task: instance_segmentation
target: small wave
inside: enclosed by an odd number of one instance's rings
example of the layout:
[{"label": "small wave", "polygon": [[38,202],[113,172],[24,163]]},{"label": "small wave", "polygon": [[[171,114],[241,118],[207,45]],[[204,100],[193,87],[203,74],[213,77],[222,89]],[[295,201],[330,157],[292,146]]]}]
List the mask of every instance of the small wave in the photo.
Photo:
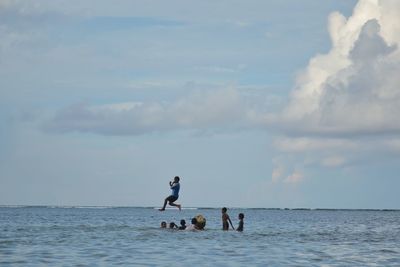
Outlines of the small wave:
[{"label": "small wave", "polygon": [[0,208],[42,208],[46,206],[27,205],[0,205]]},{"label": "small wave", "polygon": [[377,252],[384,253],[396,254],[399,252],[389,249],[382,249]]},{"label": "small wave", "polygon": [[55,208],[72,209],[109,209],[114,207],[108,206],[46,206],[49,208]]},{"label": "small wave", "polygon": [[30,206],[20,205],[0,205],[0,208],[25,208]]},{"label": "small wave", "polygon": [[[197,210],[200,208],[192,207],[183,207],[180,209],[185,210]],[[177,210],[177,208],[171,207],[167,207],[164,209],[169,210]],[[158,207],[153,207],[153,209],[157,210],[161,209]]]}]

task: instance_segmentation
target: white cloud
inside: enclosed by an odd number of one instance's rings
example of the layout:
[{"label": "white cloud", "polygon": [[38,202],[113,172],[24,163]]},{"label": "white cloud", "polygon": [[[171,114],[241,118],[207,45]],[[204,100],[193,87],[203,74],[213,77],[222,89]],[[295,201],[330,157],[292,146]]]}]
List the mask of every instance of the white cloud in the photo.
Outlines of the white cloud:
[{"label": "white cloud", "polygon": [[291,158],[286,156],[287,157],[279,157],[273,159],[273,166],[271,180],[271,184],[276,185],[291,185],[301,183],[304,179],[303,168],[304,167],[298,164],[294,164],[297,166],[291,167],[293,163]]},{"label": "white cloud", "polygon": [[332,42],[332,48],[327,54],[318,55],[311,59],[307,68],[302,74],[298,76],[296,87],[291,96],[291,100],[281,117],[289,131],[327,135],[359,135],[400,132],[400,122],[397,117],[400,111],[400,53],[398,48],[400,44],[400,36],[398,32],[400,21],[400,1],[386,1],[360,0],[355,8],[352,16],[346,20],[340,13],[333,13],[329,19],[329,31]]},{"label": "white cloud", "polygon": [[238,65],[230,67],[222,66],[213,66],[197,67],[196,69],[209,72],[225,74],[233,74],[238,73],[246,68],[246,65],[244,64],[238,64]]},{"label": "white cloud", "polygon": [[272,170],[272,182],[275,183],[279,182],[284,174],[285,170],[283,166],[281,165],[277,166]]},{"label": "white cloud", "polygon": [[352,149],[354,150],[358,148],[359,144],[352,140],[343,139],[335,138],[322,138],[308,137],[290,138],[284,137],[277,139],[274,143],[275,147],[281,151],[285,152],[296,153],[301,153],[309,151],[332,150],[344,149],[348,150]]},{"label": "white cloud", "polygon": [[290,184],[297,184],[303,181],[304,177],[304,175],[300,172],[298,171],[294,171],[294,172],[285,178],[284,182]]},{"label": "white cloud", "polygon": [[246,107],[241,101],[239,93],[236,89],[229,88],[212,91],[203,92],[196,92],[184,97],[180,98],[173,102],[128,102],[94,106],[91,106],[85,103],[81,103],[70,106],[58,112],[53,119],[46,124],[45,128],[50,131],[59,132],[69,132],[73,131],[84,132],[89,132],[112,135],[121,135],[140,134],[150,132],[181,130],[237,129],[245,128],[257,123],[256,119],[250,107]]},{"label": "white cloud", "polygon": [[135,108],[137,108],[143,105],[143,103],[139,102],[125,102],[121,103],[111,104],[100,105],[87,108],[93,112],[103,112],[101,111],[108,112],[120,112],[129,111]]},{"label": "white cloud", "polygon": [[324,158],[322,161],[322,165],[328,167],[338,167],[343,165],[346,161],[346,159],[344,157],[340,156],[332,156],[330,157]]},{"label": "white cloud", "polygon": [[[336,11],[329,16],[329,30],[332,46],[328,53],[316,55],[310,59],[308,66],[299,74],[288,104],[278,116],[264,122],[279,127],[285,135],[277,138],[273,143],[285,161],[286,168],[296,170],[309,167],[316,168],[322,167],[335,168],[344,167],[348,169],[360,164],[377,164],[389,158],[393,160],[398,156],[399,148],[400,121],[398,117],[400,110],[400,1],[382,0],[360,0],[354,9],[352,14],[348,19]],[[295,171],[282,181],[288,183],[295,183],[303,180],[302,173]]]}]

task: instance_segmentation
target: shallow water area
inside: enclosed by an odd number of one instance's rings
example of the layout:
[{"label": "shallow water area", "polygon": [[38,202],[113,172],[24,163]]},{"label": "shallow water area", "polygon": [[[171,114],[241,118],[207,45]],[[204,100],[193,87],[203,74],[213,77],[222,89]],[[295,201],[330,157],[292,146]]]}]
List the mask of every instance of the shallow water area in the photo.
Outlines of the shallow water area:
[{"label": "shallow water area", "polygon": [[[237,216],[242,211],[245,215],[245,229],[243,233],[232,231],[225,232],[221,230],[221,213],[219,209],[190,209],[179,211],[174,209],[161,212],[152,208],[67,207],[0,207],[0,266],[89,266],[97,265],[106,266],[164,266],[168,265],[185,266],[196,264],[203,266],[289,266],[400,266],[400,211],[330,210],[279,210],[257,209],[230,209],[228,212],[236,227],[238,221]],[[178,223],[183,218],[189,224],[190,218],[200,213],[207,218],[206,230],[194,232],[158,228],[161,221]]]}]

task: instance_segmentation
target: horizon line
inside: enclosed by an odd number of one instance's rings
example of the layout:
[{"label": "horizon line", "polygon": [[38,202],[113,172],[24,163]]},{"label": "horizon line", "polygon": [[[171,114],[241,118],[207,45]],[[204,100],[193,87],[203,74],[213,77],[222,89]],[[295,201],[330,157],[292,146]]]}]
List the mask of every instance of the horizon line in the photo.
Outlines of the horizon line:
[{"label": "horizon line", "polygon": [[[46,205],[42,204],[38,205],[21,205],[17,204],[13,205],[4,204],[0,204],[0,208],[96,208],[100,209],[111,208],[131,208],[154,209],[159,207],[157,206],[140,206],[118,205],[57,205]],[[381,211],[400,211],[400,208],[312,208],[300,207],[290,208],[286,207],[282,208],[278,207],[229,207],[229,209],[236,209],[259,210],[291,210],[328,211]],[[203,207],[190,206],[186,207],[181,208],[185,210],[196,209],[219,209],[222,207]],[[176,208],[167,207],[167,210],[175,210]]]}]

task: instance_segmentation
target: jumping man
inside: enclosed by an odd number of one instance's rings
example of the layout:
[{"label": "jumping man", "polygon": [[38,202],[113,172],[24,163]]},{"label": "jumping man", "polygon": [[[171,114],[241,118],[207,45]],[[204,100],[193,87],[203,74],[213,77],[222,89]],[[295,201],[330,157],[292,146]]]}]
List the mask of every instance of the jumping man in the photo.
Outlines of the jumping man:
[{"label": "jumping man", "polygon": [[163,211],[164,211],[168,201],[169,203],[170,206],[174,206],[179,208],[179,210],[181,210],[181,206],[182,205],[173,203],[178,199],[179,195],[180,185],[179,180],[180,180],[179,176],[175,176],[173,182],[170,181],[169,184],[172,191],[171,195],[169,196],[165,199],[163,207],[160,209],[158,210]]}]

